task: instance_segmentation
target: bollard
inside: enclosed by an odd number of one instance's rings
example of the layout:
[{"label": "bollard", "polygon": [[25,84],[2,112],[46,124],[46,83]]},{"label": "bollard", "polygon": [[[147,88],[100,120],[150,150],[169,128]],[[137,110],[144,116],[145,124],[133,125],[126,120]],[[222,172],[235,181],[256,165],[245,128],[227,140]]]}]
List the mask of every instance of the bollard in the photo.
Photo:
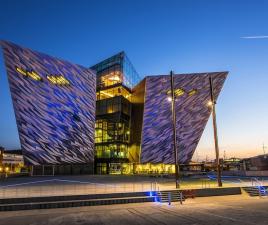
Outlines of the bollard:
[{"label": "bollard", "polygon": [[169,192],[168,195],[168,204],[171,205],[171,192]]},{"label": "bollard", "polygon": [[183,202],[183,195],[181,191],[180,193],[180,203],[182,206]]}]

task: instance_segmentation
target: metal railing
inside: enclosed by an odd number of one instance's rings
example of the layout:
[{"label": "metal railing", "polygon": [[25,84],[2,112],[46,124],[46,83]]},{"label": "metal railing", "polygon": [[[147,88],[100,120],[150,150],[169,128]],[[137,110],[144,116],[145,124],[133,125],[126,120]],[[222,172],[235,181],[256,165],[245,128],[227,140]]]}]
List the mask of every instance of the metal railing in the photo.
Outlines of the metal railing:
[{"label": "metal railing", "polygon": [[[32,182],[25,183],[0,186],[0,199],[11,198],[20,198],[35,197],[54,196],[77,195],[101,194],[116,193],[139,192],[155,191],[159,190],[159,185],[155,182],[128,183],[116,184],[106,184],[96,183],[82,182],[62,180],[52,179],[52,180]],[[63,183],[57,184],[57,182],[65,182]]]},{"label": "metal railing", "polygon": [[[34,180],[29,182],[13,184],[9,184],[3,185],[4,181],[0,187],[0,199],[7,198],[23,198],[32,197],[53,196],[76,195],[102,194],[113,193],[141,192],[154,191],[174,190],[175,188],[174,182],[167,180],[168,181],[163,180],[155,179],[151,181],[138,181],[134,182],[130,181],[126,182],[121,181],[108,183],[104,181],[102,183],[83,181],[63,179],[54,179],[46,178],[42,180]],[[180,180],[180,190],[199,189],[216,188],[217,184],[215,180],[207,179],[201,180]],[[246,183],[227,183],[224,185],[237,186],[241,186],[241,184],[245,186],[250,185],[256,184],[256,182],[261,182],[257,179],[250,180]]]}]

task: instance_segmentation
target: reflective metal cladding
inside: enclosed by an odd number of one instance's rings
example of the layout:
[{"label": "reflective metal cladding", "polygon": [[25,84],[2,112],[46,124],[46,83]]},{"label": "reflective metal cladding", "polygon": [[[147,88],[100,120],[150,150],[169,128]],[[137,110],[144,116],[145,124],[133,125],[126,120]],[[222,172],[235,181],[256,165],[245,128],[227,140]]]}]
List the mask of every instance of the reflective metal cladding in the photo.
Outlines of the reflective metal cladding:
[{"label": "reflective metal cladding", "polygon": [[[211,111],[208,105],[210,98],[210,89],[209,78],[211,75],[213,82],[215,99],[217,99],[228,73],[226,72],[217,72],[213,73],[181,74],[174,75],[175,97],[176,129],[177,137],[177,150],[179,163],[189,163],[200,139],[210,115]],[[173,143],[172,139],[173,135],[172,119],[171,102],[169,101],[171,88],[170,76],[166,75],[150,76],[146,78],[145,95],[141,144],[141,152],[140,159],[141,163],[174,163],[174,158]]]},{"label": "reflective metal cladding", "polygon": [[8,76],[21,145],[24,157],[27,164],[35,165],[46,164],[57,164],[84,163],[93,162],[94,158],[94,126],[95,128],[96,77],[94,73],[89,69],[40,53],[19,46],[8,42],[1,42],[3,49]]}]

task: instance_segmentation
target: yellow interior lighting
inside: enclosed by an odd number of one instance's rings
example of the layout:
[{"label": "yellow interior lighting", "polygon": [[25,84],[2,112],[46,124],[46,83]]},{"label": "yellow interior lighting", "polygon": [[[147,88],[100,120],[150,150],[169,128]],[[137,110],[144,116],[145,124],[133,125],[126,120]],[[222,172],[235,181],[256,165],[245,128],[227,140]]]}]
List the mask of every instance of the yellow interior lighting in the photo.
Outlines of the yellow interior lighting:
[{"label": "yellow interior lighting", "polygon": [[20,68],[16,67],[16,71],[25,76],[27,76],[27,72],[24,70]]},{"label": "yellow interior lighting", "polygon": [[100,91],[100,93],[110,97],[114,97],[114,95],[109,93],[105,91]]},{"label": "yellow interior lighting", "polygon": [[190,96],[191,96],[197,93],[197,90],[195,89],[193,89],[189,91],[188,94]]},{"label": "yellow interior lighting", "polygon": [[70,83],[63,75],[59,76],[51,75],[47,75],[47,79],[52,83],[58,85],[69,85]]},{"label": "yellow interior lighting", "polygon": [[[179,88],[174,90],[174,95],[177,97],[182,96],[185,92],[183,89]],[[171,90],[167,91],[168,96],[170,93],[171,95]]]},{"label": "yellow interior lighting", "polygon": [[109,77],[108,79],[112,81],[120,81],[120,77],[116,75]]},{"label": "yellow interior lighting", "polygon": [[30,71],[32,72],[27,72],[27,75],[33,79],[38,81],[42,80],[42,79],[39,74],[38,74],[34,71]]},{"label": "yellow interior lighting", "polygon": [[176,97],[182,96],[185,92],[183,89],[177,88],[179,89],[176,89],[174,93]]}]

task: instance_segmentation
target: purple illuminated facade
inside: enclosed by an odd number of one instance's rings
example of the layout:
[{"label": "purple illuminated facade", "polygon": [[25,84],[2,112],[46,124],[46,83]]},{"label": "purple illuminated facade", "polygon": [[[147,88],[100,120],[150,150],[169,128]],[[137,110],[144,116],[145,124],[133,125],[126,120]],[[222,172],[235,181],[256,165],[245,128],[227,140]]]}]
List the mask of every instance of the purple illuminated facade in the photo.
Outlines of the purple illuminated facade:
[{"label": "purple illuminated facade", "polygon": [[96,100],[95,89],[95,74],[89,69],[30,50],[8,42],[2,42],[4,56],[12,98],[23,155],[26,163],[32,165],[78,164],[85,163],[93,163],[94,157],[94,138],[95,116],[95,104]]},{"label": "purple illuminated facade", "polygon": [[[178,159],[180,164],[189,163],[205,128],[207,122],[211,113],[211,109],[207,105],[210,100],[210,92],[209,77],[212,77],[214,88],[214,93],[216,100],[220,92],[227,76],[227,72],[220,72],[216,73],[181,74],[174,75],[175,102],[176,122],[177,144]],[[140,163],[165,163],[167,164],[174,163],[173,136],[171,103],[167,100],[170,95],[171,84],[169,75],[161,75],[159,76],[150,76],[145,78],[145,98],[143,114],[143,123],[141,137],[141,148]]]}]

